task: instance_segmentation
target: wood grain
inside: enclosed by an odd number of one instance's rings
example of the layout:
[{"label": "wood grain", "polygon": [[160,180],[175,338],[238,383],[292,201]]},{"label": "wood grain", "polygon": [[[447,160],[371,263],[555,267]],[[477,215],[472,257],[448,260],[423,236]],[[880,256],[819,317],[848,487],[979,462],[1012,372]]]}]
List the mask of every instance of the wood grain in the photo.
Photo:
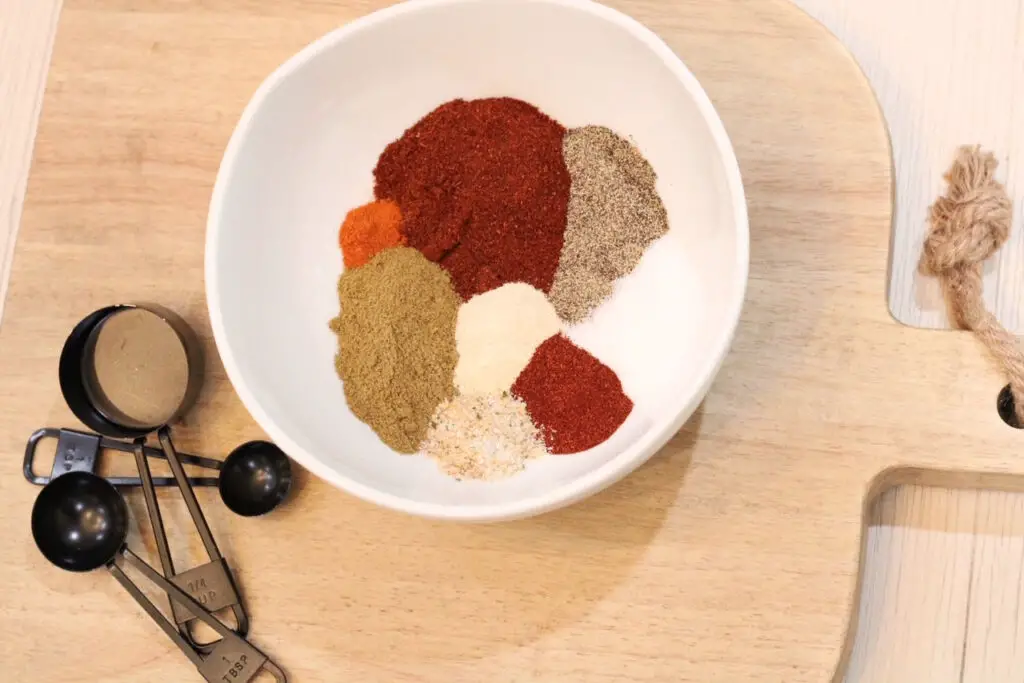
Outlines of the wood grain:
[{"label": "wood grain", "polygon": [[0,315],[3,310],[26,184],[47,67],[61,3],[55,0],[41,0],[36,2],[6,2],[0,6],[0,111]]},{"label": "wood grain", "polygon": [[[522,644],[518,648],[514,647],[509,647],[516,652],[510,655],[506,660],[510,663],[522,663],[524,654],[528,654],[531,649],[535,656],[530,659],[527,656],[527,661],[534,660],[538,660],[538,666],[533,669],[519,669],[517,673],[521,674],[517,677],[513,675],[514,670],[502,670],[502,676],[508,677],[508,680],[522,680],[525,678],[532,680],[539,680],[554,679],[555,675],[559,673],[563,675],[567,673],[571,674],[574,673],[593,674],[596,670],[592,668],[593,663],[586,663],[586,661],[576,661],[578,666],[560,669],[552,666],[552,658],[548,652],[547,648],[542,649],[535,645],[534,647],[528,647]],[[582,544],[576,539],[572,539],[572,535],[571,531],[575,530],[579,530],[579,524],[569,524],[565,526],[565,519],[563,519],[561,524],[557,526],[560,531],[564,525],[566,530],[569,531],[569,543],[567,545],[573,550],[572,559],[578,559],[584,569],[591,568],[600,562],[600,548],[595,547],[591,549],[587,548],[587,544]],[[602,640],[610,637],[610,633],[601,633],[600,622],[594,622],[594,620],[581,620],[580,624],[583,626],[583,635],[582,635],[584,646],[576,649],[569,649],[565,651],[566,656],[569,652],[573,652],[573,660],[586,655],[590,648],[600,647]],[[698,656],[696,661],[692,661],[689,665],[689,673],[686,680],[693,677],[693,672],[706,671],[701,680],[736,680],[736,678],[728,676],[726,670],[717,670],[708,668],[715,664],[705,660],[700,660]],[[337,495],[326,491],[323,495],[332,497],[330,501],[325,500],[318,503],[327,507],[322,508],[311,504],[315,502],[304,502],[302,511],[296,514],[300,516],[293,520],[297,523],[302,523],[299,519],[305,519],[308,521],[309,517],[322,513],[326,510],[335,508],[339,503],[333,500]],[[468,642],[457,645],[452,648],[451,652],[455,653],[455,657],[450,657],[450,659],[455,659],[455,664],[449,663],[453,665],[449,668],[458,674],[457,678],[466,678],[468,670],[459,666],[466,661],[465,653],[472,651],[474,649],[472,637]],[[418,577],[402,588],[412,589],[412,593],[414,598],[413,603],[423,605],[422,595],[421,594],[427,590],[426,587],[430,582],[429,571],[427,573],[418,575]],[[628,584],[632,583],[642,588],[646,583],[658,579],[659,573],[665,573],[657,571],[658,567],[656,563],[651,567],[647,565],[650,563],[638,563],[638,574],[642,574],[642,579],[637,582],[623,582],[623,584]],[[118,676],[118,678],[114,678],[104,675],[104,678],[111,680],[161,680],[161,677],[154,674],[153,678],[144,678],[149,674],[140,673],[136,672],[132,673],[126,671]],[[522,538],[523,544],[521,548],[522,554],[528,557],[541,557],[542,559],[546,556],[543,550],[544,543],[541,543],[539,548],[527,548],[526,538]],[[659,543],[650,543],[650,548],[655,551],[661,551],[657,554],[664,557],[670,557],[675,554],[677,556],[679,551],[671,547],[671,545],[667,547],[663,545],[664,541]],[[465,547],[459,546],[459,549],[463,551],[462,554],[464,557],[471,558],[478,556],[483,547],[482,538],[479,544],[470,544]],[[624,501],[628,503],[630,498],[623,499],[622,496],[625,492],[610,492],[601,498],[609,499],[615,503],[608,503],[613,507],[619,507]],[[400,631],[404,623],[408,629],[408,621],[414,616],[407,612],[407,617],[405,621],[401,616],[400,608],[398,616],[393,616],[391,621],[389,622],[391,630],[397,627]],[[422,524],[411,522],[408,520],[400,520],[400,522],[394,522],[397,524],[396,528],[400,528],[402,531],[399,535],[401,539],[406,539],[416,528],[401,528],[402,523],[407,526],[411,523],[413,527],[422,526]],[[745,173],[747,168],[753,163],[756,169],[759,163],[764,164],[768,155],[762,154],[754,154],[750,155],[750,159],[743,160]],[[392,667],[395,671],[403,671],[410,675],[411,669],[409,669],[411,661],[417,657],[411,657],[403,658],[399,657],[398,664]],[[457,593],[460,597],[470,597],[477,598],[477,605],[485,604],[489,604],[485,595],[483,600],[480,600],[479,591],[474,591],[471,586],[469,591],[464,590]],[[335,652],[333,660],[329,654],[321,660],[321,664],[327,666],[340,655],[343,661],[350,667],[352,666],[351,657],[345,657],[344,652],[339,653]],[[174,654],[170,653],[161,657],[161,666],[166,666],[171,668],[164,670],[172,673],[176,672],[181,673],[173,667],[174,663]],[[364,543],[373,548],[372,533],[368,531],[365,535],[356,535],[354,536],[363,543],[356,543],[354,548],[359,548]],[[385,572],[385,580],[388,574],[394,572],[394,567],[388,562],[382,562],[378,552],[376,557],[372,558],[377,560],[377,564],[370,564],[379,568],[391,569]],[[388,665],[375,665],[367,671],[375,678],[379,678],[381,673],[389,671]],[[444,661],[435,661],[430,659],[431,669],[431,677],[439,672],[443,673],[444,667]],[[386,600],[378,601],[382,610],[389,604],[400,605],[402,601],[396,591],[391,600]],[[726,485],[731,468],[726,468],[726,471],[718,473],[719,480],[716,485]],[[416,652],[422,660],[428,660],[423,658],[424,653],[430,650],[429,646],[421,642],[417,641],[418,646]],[[633,656],[633,663],[641,667],[650,666],[649,661],[642,656],[637,657]],[[615,541],[615,537],[614,533],[610,533],[605,532],[605,535],[610,537],[608,545],[613,548],[623,545],[621,541]],[[629,665],[631,660],[629,654],[630,648],[628,642],[625,647],[627,651],[624,657],[620,657],[620,665]],[[606,600],[595,601],[595,604],[599,603],[606,606],[614,606],[616,603],[623,604],[621,600],[616,601],[613,597]],[[508,640],[509,636],[507,634],[501,635],[490,634],[489,640],[497,640],[499,641]],[[251,562],[248,556],[244,560],[245,570],[244,579],[249,576]],[[695,638],[695,632],[699,630],[692,628],[681,632],[685,636],[691,639]],[[669,459],[680,457],[676,454],[680,451],[677,446],[675,450],[671,447],[667,451]],[[765,671],[762,665],[757,664],[757,658],[755,658],[755,663],[750,671],[756,673]],[[134,245],[126,250],[127,252],[136,253],[144,249],[144,245]],[[729,609],[723,614],[719,615],[717,627],[720,631],[722,626],[721,621],[729,616]],[[254,552],[261,550],[265,553],[265,540],[262,540],[261,543],[252,546]],[[487,621],[477,615],[476,625],[479,631],[481,627],[485,627]],[[756,545],[756,541],[750,537],[748,532],[746,540],[738,545]],[[371,651],[376,652],[381,659],[387,658],[380,656],[383,650],[379,649],[383,646],[379,643]],[[373,587],[373,582],[368,581],[372,579],[376,581],[379,578],[368,575],[367,582],[364,582],[367,587]],[[612,520],[621,518],[613,515],[609,517],[606,515],[601,515],[601,519],[593,521],[598,522],[602,519],[606,520],[610,519]],[[699,511],[700,505],[700,498],[696,499],[697,504],[694,506],[694,501],[690,500],[689,507],[691,508],[696,507]],[[654,488],[662,493],[663,498],[662,503],[668,503],[664,498],[666,496],[665,489],[661,487]],[[634,488],[632,496],[642,495],[643,488]],[[309,606],[307,601],[304,612],[306,621],[309,621]],[[685,505],[678,509],[675,514],[686,514],[687,508]],[[499,550],[504,550],[500,534],[499,532],[497,545]],[[623,669],[621,668],[611,670],[607,677],[613,679],[615,678],[614,671],[620,671]],[[673,577],[672,582],[673,586],[682,586],[670,572],[669,577]],[[651,8],[642,6],[635,12],[639,15],[644,11],[648,10]],[[742,560],[745,565],[745,560],[737,554],[732,555],[733,561]],[[769,23],[768,30],[769,32],[778,27],[776,23]],[[734,517],[737,511],[731,510],[724,520]],[[802,681],[805,674],[810,675],[810,670],[803,669],[800,675]],[[426,618],[434,618],[433,624],[437,624],[438,620],[428,613],[422,615]],[[0,346],[6,345],[7,336],[5,332],[3,339],[0,339]],[[728,37],[732,35],[731,31],[725,31],[717,35]],[[585,519],[581,520],[580,518],[569,515],[569,523],[574,519],[578,521],[588,521]],[[301,651],[301,643],[292,643],[292,639],[289,639],[292,649],[298,645]],[[657,594],[660,587],[654,584],[652,593]],[[635,634],[627,638],[631,644],[638,635]],[[232,538],[239,536],[238,532],[229,532],[229,536]],[[307,672],[316,671],[316,667],[311,667],[302,670]],[[352,504],[347,502],[341,507],[344,511]],[[147,627],[139,623],[138,629],[143,632]],[[354,581],[349,584],[350,589],[360,584]],[[519,599],[515,602],[521,602],[521,597],[518,590],[514,594]],[[147,116],[153,116],[155,121],[159,120],[153,112],[149,112]],[[721,560],[723,554],[715,552],[716,559]],[[681,572],[684,574],[688,572],[692,575],[693,569],[685,569]],[[117,284],[112,284],[111,291],[118,291]],[[316,565],[323,569],[331,564],[329,563]],[[495,666],[494,660],[489,660],[488,668]],[[764,279],[761,284],[771,284],[770,279]],[[656,676],[642,679],[645,680],[659,680]],[[699,497],[700,489],[695,489],[689,495],[696,493]],[[682,611],[687,611],[692,614],[693,610],[692,607],[688,607]],[[328,601],[331,602],[331,606],[338,606],[337,597],[334,602]],[[555,665],[559,663],[559,657],[555,656],[554,660]],[[756,503],[757,497],[752,497],[749,502]],[[325,641],[321,639],[321,645],[316,646],[322,648],[327,646],[323,645]],[[48,680],[46,679],[39,679],[33,675],[30,680]],[[54,387],[51,385],[46,389],[52,393]],[[688,4],[684,3],[689,9],[693,9],[692,3]],[[49,328],[53,337],[52,330],[57,329],[57,325]],[[691,432],[695,429],[693,424],[687,429]],[[432,560],[428,557],[425,564],[430,565]],[[86,680],[93,680],[93,678],[87,675],[83,678]],[[757,680],[771,680],[771,678],[766,678],[762,676]],[[407,540],[404,544],[412,547],[413,544]],[[840,572],[849,579],[849,572]],[[543,587],[533,587],[529,590],[535,591]],[[760,224],[767,225],[765,226],[774,224],[766,221]],[[639,507],[645,510],[651,506],[644,505]],[[656,24],[656,19],[663,17],[657,16],[653,22],[647,22],[652,24]],[[764,202],[765,197],[758,197],[758,201]],[[512,621],[513,631],[518,622]],[[343,622],[351,624],[346,618],[341,618]],[[244,423],[246,419],[235,420],[239,423]],[[17,657],[7,657],[11,660],[18,661]],[[746,140],[746,145],[750,146],[752,144],[750,140]],[[682,595],[686,595],[686,589],[684,588],[682,593],[676,596]],[[685,51],[677,45],[677,49],[682,53]],[[536,520],[530,524],[537,525],[540,520]],[[739,608],[737,612],[741,613],[746,608]],[[237,528],[238,524],[231,524],[231,528]],[[805,659],[805,655],[801,655],[795,658]],[[59,677],[51,680],[68,680]],[[131,605],[121,605],[130,610]],[[665,669],[657,669],[664,673],[669,670]],[[736,35],[742,35],[738,29],[736,29]],[[111,166],[117,166],[120,162],[114,162]],[[598,627],[596,637],[594,631],[594,627]],[[554,643],[558,642],[563,639],[555,638]],[[750,322],[746,321],[743,326],[749,326]],[[443,548],[437,550],[438,555],[444,554],[440,552]],[[308,596],[313,593],[304,593],[308,601]],[[433,606],[434,602],[427,601],[427,604]],[[36,253],[34,258],[40,258],[40,254]],[[707,479],[702,479],[706,486],[708,482]],[[671,644],[662,639],[662,644]],[[52,323],[47,321],[44,327],[48,326]],[[308,678],[298,680],[320,680]],[[770,206],[770,203],[765,202],[763,206]],[[628,505],[626,509],[633,509],[633,506]],[[731,611],[736,612],[738,608],[734,607]],[[542,528],[547,528],[547,524],[542,524]],[[656,659],[657,655],[653,655],[650,659]],[[327,671],[332,669],[325,668],[320,671]],[[787,676],[785,680],[795,680]],[[226,523],[234,520],[221,520]],[[487,638],[479,638],[476,640],[487,640]],[[166,174],[169,170],[165,169],[162,172]],[[128,289],[121,291],[132,292],[132,290]],[[31,224],[27,216],[27,225]],[[245,429],[247,428],[244,424],[240,429]],[[194,435],[194,438],[200,438],[200,435]],[[636,538],[643,537],[642,532]],[[122,615],[117,617],[123,620],[124,616]],[[52,594],[46,599],[53,599]],[[399,680],[404,680],[399,673]],[[52,92],[53,84],[51,80],[51,94]],[[657,665],[655,660],[655,668],[663,665]],[[160,198],[158,198],[157,204],[160,205]],[[491,572],[485,571],[484,570],[483,574],[487,574]],[[62,577],[57,577],[56,580],[62,580]],[[77,587],[82,587],[82,584],[76,584]],[[529,526],[529,524],[523,524],[519,526]],[[258,626],[257,632],[258,634],[261,630]],[[698,70],[698,76],[703,77]],[[795,152],[800,152],[799,146]],[[385,525],[381,528],[391,528]],[[525,536],[525,533],[520,533],[520,536]],[[435,565],[439,558],[433,561]],[[364,571],[370,571],[365,566]],[[78,581],[81,581],[81,578],[74,578]],[[672,515],[666,514],[667,519]],[[37,168],[39,164],[39,159],[37,159]],[[622,484],[627,487],[628,482]],[[399,547],[403,544],[399,543],[396,547]],[[491,571],[498,571],[496,567]],[[584,578],[588,574],[584,571]],[[671,629],[667,633],[674,633]],[[402,669],[402,662],[406,668]],[[787,197],[788,200],[792,200],[792,197]],[[594,502],[586,504],[591,506]],[[573,570],[575,567],[575,562],[573,562]],[[218,7],[216,8],[219,12],[221,8]],[[761,173],[756,177],[761,178]],[[742,23],[738,27],[743,28]],[[719,100],[717,96],[716,100],[717,104]],[[323,553],[317,553],[317,555],[323,555]],[[32,200],[30,198],[30,209]],[[709,453],[705,451],[706,457]],[[658,503],[652,504],[656,507]],[[58,588],[65,588],[65,586],[61,586]],[[67,289],[60,291],[67,292]],[[726,452],[732,449],[725,449]],[[716,92],[712,92],[714,97]],[[699,423],[695,426],[699,428]],[[779,518],[776,514],[774,518]],[[369,521],[373,522],[375,520],[371,519]],[[386,542],[386,538],[381,541]],[[733,574],[736,569],[732,569]],[[68,584],[69,589],[72,584]],[[379,592],[379,588],[374,590]],[[540,656],[543,651],[544,656]],[[487,671],[486,666],[483,671]],[[734,64],[733,69],[737,68]],[[317,485],[313,482],[312,486]],[[601,527],[598,523],[597,528]],[[481,631],[486,632],[485,628]],[[168,202],[164,200],[165,205]],[[59,409],[56,414],[59,415]],[[568,573],[566,570],[562,573]],[[747,636],[750,637],[750,631]],[[800,299],[795,297],[794,300]],[[782,26],[786,26],[783,22]],[[138,236],[141,240],[142,236]],[[49,398],[53,398],[52,394]],[[747,499],[739,499],[744,501]],[[35,596],[40,598],[43,596]],[[731,616],[735,616],[734,612]],[[443,620],[439,621],[443,624]],[[747,79],[750,80],[750,75]],[[94,118],[97,115],[93,114]],[[93,155],[96,152],[92,151]],[[755,160],[752,163],[751,159]],[[169,166],[174,166],[174,163]],[[753,198],[751,203],[754,203]],[[676,446],[680,445],[677,442]],[[779,501],[776,498],[776,503]],[[373,517],[376,513],[370,516]],[[664,591],[661,592],[664,596]],[[415,599],[420,597],[420,600]],[[371,599],[371,604],[374,604]],[[629,605],[629,602],[624,603]],[[840,613],[843,610],[839,609]],[[827,649],[827,644],[824,649]],[[751,126],[754,124],[747,124]],[[165,233],[165,240],[167,239]],[[685,532],[685,525],[683,529]],[[526,529],[519,529],[523,531]],[[686,636],[687,633],[691,635]],[[34,183],[36,182],[34,177]],[[731,474],[734,476],[734,472]],[[615,627],[609,627],[612,629]],[[522,672],[528,672],[525,674]],[[782,680],[781,678],[776,680]],[[505,630],[508,631],[507,627]],[[664,654],[659,656],[664,656]],[[165,659],[167,659],[165,664]],[[286,660],[286,665],[288,664]]]},{"label": "wood grain", "polygon": [[945,329],[951,327],[940,287],[934,279],[917,273],[917,264],[926,230],[928,208],[944,187],[942,176],[948,168],[958,145],[981,144],[993,151],[1001,163],[999,177],[1007,186],[1015,203],[1013,227],[1009,241],[986,268],[985,297],[987,305],[1008,329],[1024,333],[1024,230],[1024,132],[1024,4],[1017,0],[903,2],[882,2],[878,0],[799,0],[799,4],[830,27],[863,65],[884,110],[892,134],[895,162],[899,171],[888,302],[895,318],[916,327]]},{"label": "wood grain", "polygon": [[[407,680],[559,680],[584,676],[646,680],[823,680],[839,659],[857,569],[863,496],[878,470],[898,461],[898,451],[878,444],[894,423],[863,407],[909,395],[922,403],[912,422],[932,424],[940,405],[928,382],[895,371],[905,337],[886,314],[883,295],[892,187],[887,143],[876,103],[851,58],[827,31],[781,0],[755,2],[630,2],[622,6],[661,32],[704,80],[735,141],[750,195],[753,241],[751,298],[731,356],[703,410],[657,459],[611,491],[563,512],[516,524],[482,528],[433,524],[374,509],[308,479],[291,507],[254,527],[209,504],[215,528],[236,560],[254,618],[253,638],[301,681],[319,680],[326,670],[344,678]],[[161,301],[187,316],[211,345],[202,299],[202,230],[210,184],[234,120],[259,80],[289,53],[372,3],[328,7],[312,2],[285,12],[274,2],[151,3],[145,12],[125,12],[120,2],[71,2],[62,15],[0,344],[0,369],[13,391],[0,405],[0,430],[11,453],[39,421],[68,424],[51,369],[64,335],[77,318],[95,306],[123,298]],[[33,587],[13,599],[15,612],[27,615],[11,640],[10,674],[33,679],[163,680],[181,678],[188,668],[110,584],[92,576],[77,606],[89,618],[62,621],[43,606],[61,604],[83,583],[43,566],[21,525],[11,525],[4,540],[23,555],[3,568],[5,580]],[[221,454],[240,439],[259,435],[214,362],[196,414],[180,430],[182,448]],[[42,661],[36,634],[47,631],[68,642],[117,640],[117,658],[77,649],[59,660]],[[853,364],[894,379],[891,388],[823,370]],[[0,489],[14,509],[27,509],[35,490],[6,479]],[[963,356],[952,337],[936,356]]]},{"label": "wood grain", "polygon": [[872,512],[859,613],[860,621],[845,683],[894,683],[910,681],[928,681],[932,683],[979,683],[1001,679],[962,679],[969,614],[984,613],[987,603],[970,601],[975,539],[974,530],[979,498],[985,495],[974,491],[955,491],[925,487],[899,487],[883,494]]}]

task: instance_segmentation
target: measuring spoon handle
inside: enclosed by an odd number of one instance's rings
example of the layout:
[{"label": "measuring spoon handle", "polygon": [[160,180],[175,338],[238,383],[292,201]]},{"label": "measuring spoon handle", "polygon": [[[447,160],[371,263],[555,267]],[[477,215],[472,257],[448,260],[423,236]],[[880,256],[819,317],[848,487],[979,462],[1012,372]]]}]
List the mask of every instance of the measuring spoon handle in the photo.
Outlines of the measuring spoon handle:
[{"label": "measuring spoon handle", "polygon": [[[23,476],[30,483],[40,486],[46,485],[53,479],[69,471],[81,470],[97,473],[99,456],[102,449],[128,453],[134,452],[134,444],[72,429],[42,428],[35,431],[27,440],[23,461]],[[33,466],[40,441],[50,438],[58,439],[51,475],[47,476],[36,474]],[[199,456],[177,453],[180,462],[219,471],[222,467],[221,461]],[[114,486],[137,487],[143,485],[139,477],[104,477]],[[188,477],[191,486],[218,487],[219,477]],[[176,480],[171,477],[154,477],[153,482],[156,487],[176,486]],[[145,445],[144,452],[149,457],[166,458],[162,450]]]},{"label": "measuring spoon handle", "polygon": [[123,553],[131,552],[124,548],[121,553],[117,555],[108,569],[114,577],[139,605],[175,644],[190,661],[197,667],[202,666],[203,660],[199,654],[186,642],[184,638],[164,616],[160,611],[144,594],[139,587],[130,580],[124,572],[123,565],[125,560]]},{"label": "measuring spoon handle", "polygon": [[177,482],[184,501],[209,557],[213,560],[218,560],[222,558],[193,490],[188,481],[177,453],[170,436],[168,428],[164,426],[159,429],[157,433],[162,450],[167,460],[173,475]]},{"label": "measuring spoon handle", "polygon": [[272,675],[278,683],[287,683],[287,678],[285,672],[273,662],[267,659],[262,668]]},{"label": "measuring spoon handle", "polygon": [[[221,461],[206,457],[183,453],[176,453],[180,462],[213,470],[220,470],[223,464]],[[104,437],[100,437],[100,448],[130,453],[134,451],[134,444]],[[166,460],[166,456],[161,449],[149,446],[144,446],[144,452],[146,456]]]},{"label": "measuring spoon handle", "polygon": [[154,484],[149,465],[144,449],[144,440],[140,438],[135,441],[135,457],[146,505],[164,576],[173,577],[175,573],[173,563],[158,501],[156,495]]},{"label": "measuring spoon handle", "polygon": [[[214,617],[192,597],[175,584],[169,581],[132,551],[125,547],[115,560],[115,565],[120,567],[125,561],[137,569],[150,581],[169,594],[172,599],[188,608],[196,618],[203,622],[224,638],[241,641],[243,640]],[[162,620],[169,624],[168,620],[161,616]]]},{"label": "measuring spoon handle", "polygon": [[171,599],[183,605],[197,618],[222,637],[217,646],[229,652],[242,654],[257,663],[243,677],[239,678],[239,683],[250,681],[262,670],[268,671],[279,683],[287,683],[284,671],[263,653],[223,624],[186,592],[163,576],[124,545],[108,568],[120,583],[197,668],[203,676],[213,683],[219,683],[219,678],[213,678],[207,674],[215,668],[217,662],[210,662],[218,657],[218,648],[214,649],[213,653],[205,657],[185,640],[169,621],[127,576],[124,572],[125,565],[130,564],[152,583],[170,595]]}]

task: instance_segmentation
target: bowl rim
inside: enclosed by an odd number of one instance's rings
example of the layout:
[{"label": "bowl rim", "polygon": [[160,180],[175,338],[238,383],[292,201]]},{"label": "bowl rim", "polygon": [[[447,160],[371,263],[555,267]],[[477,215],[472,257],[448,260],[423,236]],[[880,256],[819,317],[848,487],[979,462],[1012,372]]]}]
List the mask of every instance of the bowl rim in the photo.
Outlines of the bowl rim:
[{"label": "bowl rim", "polygon": [[749,262],[749,218],[740,167],[724,124],[703,87],[681,59],[658,35],[634,18],[594,0],[514,0],[526,4],[549,4],[582,11],[611,23],[632,34],[658,55],[690,94],[709,129],[724,167],[733,212],[736,235],[734,294],[727,304],[726,322],[717,333],[714,355],[705,359],[697,380],[678,397],[679,409],[666,418],[657,421],[632,445],[604,464],[544,494],[522,498],[511,503],[460,505],[421,502],[377,490],[336,472],[311,453],[297,444],[279,427],[249,387],[236,362],[220,309],[220,284],[217,268],[220,240],[220,223],[227,189],[235,172],[239,151],[252,126],[253,118],[271,92],[296,70],[339,42],[398,16],[440,6],[470,4],[487,0],[406,0],[351,21],[318,38],[277,67],[260,85],[243,111],[228,142],[214,184],[208,212],[204,262],[206,298],[214,340],[230,382],[251,416],[288,455],[316,476],[359,499],[397,511],[429,519],[471,522],[494,522],[534,516],[571,505],[618,482],[653,456],[684,426],[704,398],[731,347],[740,318],[748,284]]}]

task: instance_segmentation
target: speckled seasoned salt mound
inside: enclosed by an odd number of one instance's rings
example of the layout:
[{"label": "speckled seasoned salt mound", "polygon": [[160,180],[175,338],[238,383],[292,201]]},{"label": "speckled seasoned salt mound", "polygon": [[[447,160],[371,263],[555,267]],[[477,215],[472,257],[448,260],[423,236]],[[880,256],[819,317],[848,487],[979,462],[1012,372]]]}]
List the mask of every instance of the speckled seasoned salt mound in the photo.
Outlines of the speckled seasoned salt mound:
[{"label": "speckled seasoned salt mound", "polygon": [[435,460],[442,471],[458,480],[495,480],[514,475],[522,471],[530,460],[541,458],[547,455],[541,434],[531,420],[524,403],[505,393],[496,394],[459,395],[440,405],[422,447],[425,455]]}]

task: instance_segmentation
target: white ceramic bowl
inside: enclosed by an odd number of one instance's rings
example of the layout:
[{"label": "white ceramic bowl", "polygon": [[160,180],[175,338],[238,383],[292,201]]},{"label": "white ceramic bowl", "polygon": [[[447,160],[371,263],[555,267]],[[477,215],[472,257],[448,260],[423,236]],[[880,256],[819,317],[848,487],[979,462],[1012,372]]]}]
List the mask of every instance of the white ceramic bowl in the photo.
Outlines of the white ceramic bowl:
[{"label": "white ceramic bowl", "polygon": [[[208,306],[217,346],[231,382],[258,424],[296,461],[335,486],[373,503],[424,517],[479,521],[526,517],[576,502],[627,475],[654,454],[682,426],[703,399],[729,347],[740,313],[747,280],[749,239],[746,206],[737,162],[721,121],[694,76],[655,34],[625,15],[589,0],[413,0],[362,18],[323,37],[284,63],[262,84],[243,113],[223,158],[210,205],[205,263]],[[616,300],[572,336],[619,373],[636,406],[627,423],[604,445],[582,454],[541,458],[520,475],[498,482],[455,482],[425,457],[395,454],[350,413],[332,363],[337,343],[327,323],[337,313],[336,282],[342,270],[336,232],[347,210],[372,199],[372,169],[385,146],[444,100],[508,95],[529,101],[568,127],[600,123],[632,138],[653,166],[670,219],[670,233],[651,249]]]}]

